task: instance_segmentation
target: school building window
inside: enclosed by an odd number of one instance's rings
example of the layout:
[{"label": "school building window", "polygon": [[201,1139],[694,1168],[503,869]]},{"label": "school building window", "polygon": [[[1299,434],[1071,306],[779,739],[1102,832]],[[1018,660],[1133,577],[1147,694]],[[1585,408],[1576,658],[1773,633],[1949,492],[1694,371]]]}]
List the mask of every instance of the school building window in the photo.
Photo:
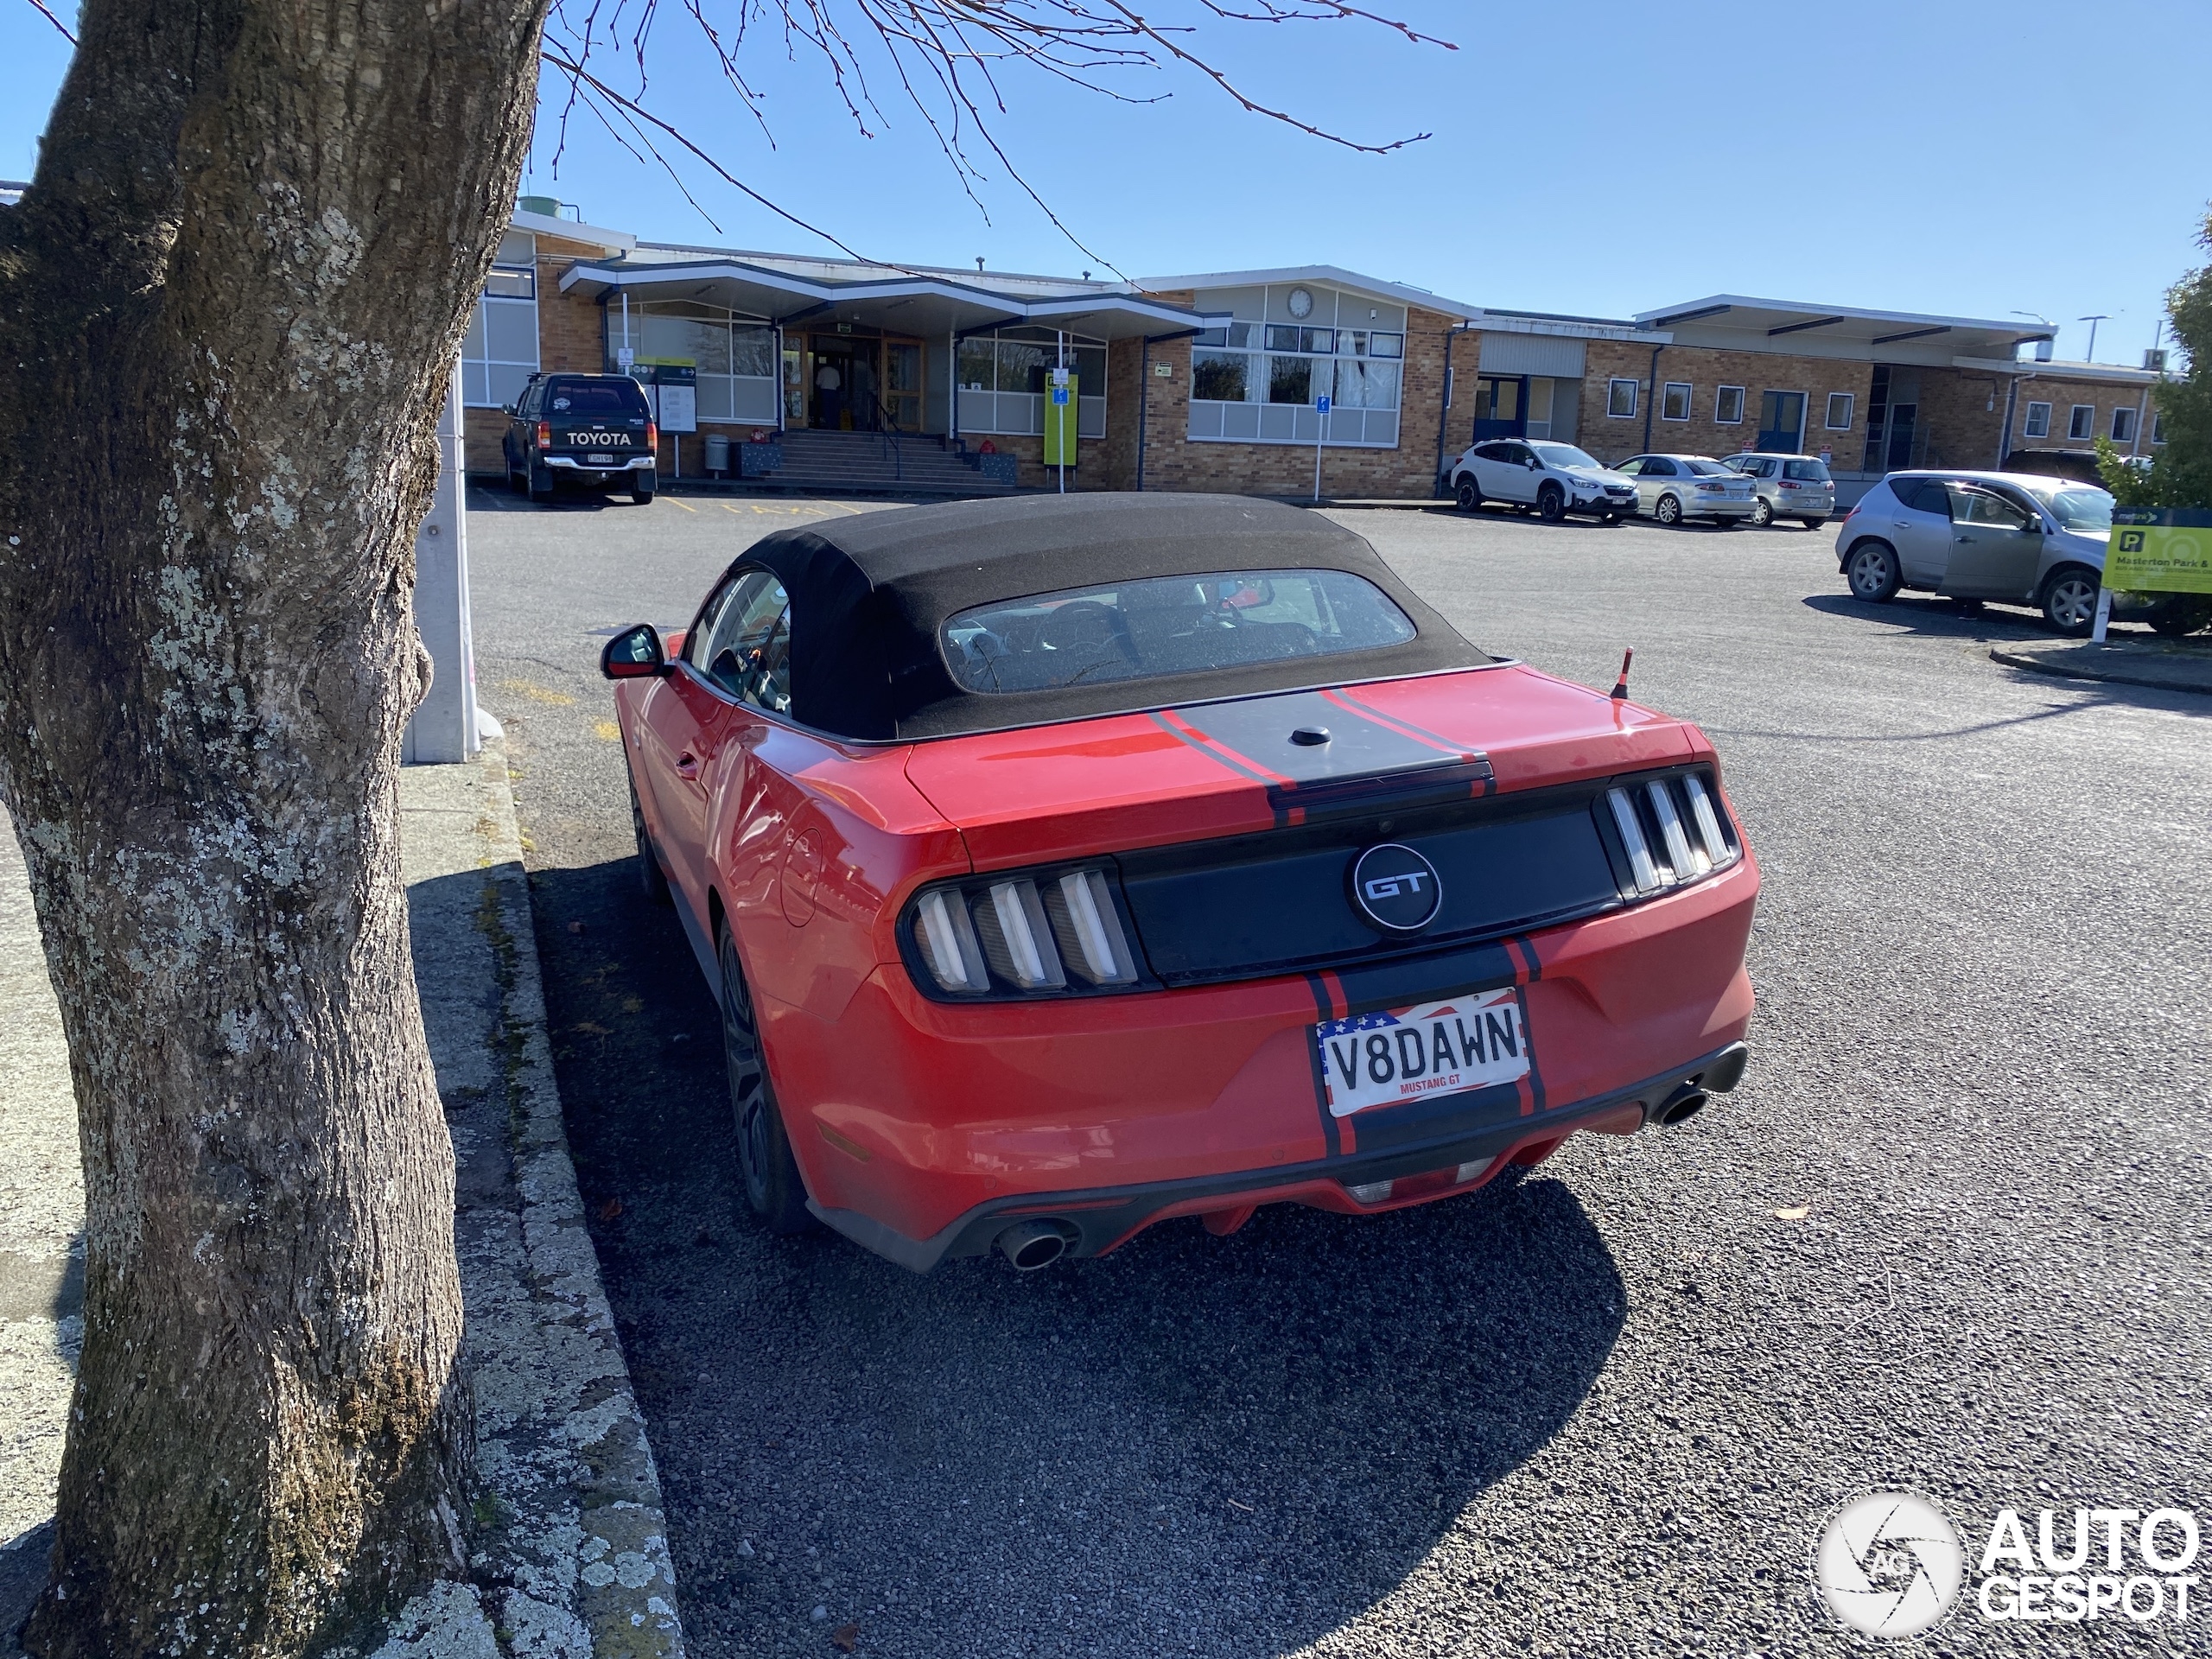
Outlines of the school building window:
[{"label": "school building window", "polygon": [[1064,337],[1052,329],[1024,325],[965,337],[959,341],[956,375],[959,389],[958,427],[962,435],[1038,435],[1043,434],[1052,369],[1065,363],[1075,382],[1078,436],[1102,439],[1106,432],[1106,351],[1103,340],[1069,334]]},{"label": "school building window", "polygon": [[2154,445],[2163,445],[2166,441],[2164,431],[2164,418],[2162,411],[2154,410],[2152,414],[2150,442]]},{"label": "school building window", "polygon": [[[1225,321],[1193,337],[1192,394],[1186,432],[1192,442],[1280,442],[1395,448],[1399,439],[1406,309],[1312,283],[1198,292],[1193,308]],[[1319,399],[1330,398],[1330,414],[1320,414]]]},{"label": "school building window", "polygon": [[1721,386],[1717,390],[1714,418],[1716,424],[1734,425],[1743,423],[1745,391],[1742,386]]},{"label": "school building window", "polygon": [[2068,435],[2069,440],[2086,441],[2093,435],[2094,405],[2071,405]]},{"label": "school building window", "polygon": [[1833,392],[1826,398],[1825,429],[1833,431],[1845,431],[1851,428],[1855,395],[1844,392]]},{"label": "school building window", "polygon": [[1615,378],[1608,381],[1606,413],[1609,418],[1631,419],[1636,416],[1639,382],[1633,378]]},{"label": "school building window", "polygon": [[516,402],[539,365],[534,236],[524,232],[505,235],[465,338],[461,359],[464,406],[500,408]]},{"label": "school building window", "polygon": [[2113,409],[2109,435],[2114,442],[2131,442],[2135,435],[2138,410],[2133,407],[2122,406]]},{"label": "school building window", "polygon": [[2048,402],[2030,402],[2026,405],[2024,435],[2032,438],[2045,438],[2050,435],[2052,404]]},{"label": "school building window", "polygon": [[635,363],[690,365],[696,371],[697,419],[773,425],[778,421],[775,337],[772,329],[758,319],[742,318],[725,308],[686,302],[640,301],[632,304],[626,343],[619,312],[609,318],[610,349],[628,346]]},{"label": "school building window", "polygon": [[1689,419],[1692,393],[1691,384],[1670,382],[1664,384],[1660,416],[1662,420],[1685,422]]}]

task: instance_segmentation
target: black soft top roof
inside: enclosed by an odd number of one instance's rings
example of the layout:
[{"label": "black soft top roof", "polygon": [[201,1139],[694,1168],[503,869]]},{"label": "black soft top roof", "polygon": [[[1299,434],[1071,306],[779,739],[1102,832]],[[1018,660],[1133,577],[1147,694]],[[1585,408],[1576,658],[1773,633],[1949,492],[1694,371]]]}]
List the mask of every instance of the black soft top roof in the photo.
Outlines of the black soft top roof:
[{"label": "black soft top roof", "polygon": [[[767,568],[782,582],[791,600],[791,716],[831,735],[865,741],[911,740],[1001,729],[1215,699],[1351,683],[1479,665],[1496,659],[1476,649],[1407,588],[1363,538],[1316,513],[1262,499],[1222,495],[1144,493],[1031,497],[887,510],[764,537],[735,563]],[[1014,693],[971,693],[955,679],[940,644],[943,622],[968,608],[1052,591],[1151,577],[1271,569],[1341,570],[1360,575],[1389,594],[1416,626],[1413,640],[1382,648],[1244,664],[1198,672]]]}]

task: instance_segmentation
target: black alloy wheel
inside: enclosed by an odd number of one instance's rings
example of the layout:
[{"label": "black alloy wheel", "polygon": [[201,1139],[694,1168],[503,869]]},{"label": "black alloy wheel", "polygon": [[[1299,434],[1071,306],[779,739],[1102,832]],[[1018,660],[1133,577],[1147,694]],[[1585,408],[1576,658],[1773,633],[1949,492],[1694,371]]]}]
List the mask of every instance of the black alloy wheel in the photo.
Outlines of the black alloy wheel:
[{"label": "black alloy wheel", "polygon": [[1770,526],[1774,521],[1774,514],[1771,505],[1763,495],[1757,499],[1751,517],[1751,522],[1755,527],[1764,528]]},{"label": "black alloy wheel", "polygon": [[734,1121],[739,1161],[747,1203],[771,1234],[789,1237],[810,1230],[815,1222],[806,1205],[806,1192],[790,1146],[760,1046],[753,1008],[734,941],[727,927],[718,936],[721,1018],[726,1067]]},{"label": "black alloy wheel", "polygon": [[2054,571],[2045,582],[2039,605],[2050,626],[2066,637],[2084,637],[2092,631],[2101,588],[2100,573],[2082,565],[2066,565]]},{"label": "black alloy wheel", "polygon": [[639,865],[639,880],[643,896],[652,903],[664,905],[671,903],[671,889],[644,817],[633,776],[628,776],[629,797]]},{"label": "black alloy wheel", "polygon": [[1866,541],[1853,548],[1847,562],[1845,573],[1853,596],[1869,603],[1885,603],[1894,597],[1901,585],[1901,571],[1895,550],[1885,542]]},{"label": "black alloy wheel", "polygon": [[1463,474],[1457,482],[1455,491],[1456,504],[1459,510],[1471,512],[1480,508],[1484,498],[1471,474]]},{"label": "black alloy wheel", "polygon": [[1678,498],[1669,493],[1660,497],[1654,509],[1654,517],[1661,525],[1672,526],[1679,524],[1682,515],[1681,505]]},{"label": "black alloy wheel", "polygon": [[1562,521],[1566,516],[1565,493],[1560,486],[1554,483],[1547,483],[1541,488],[1538,501],[1539,515],[1544,522],[1555,524]]}]

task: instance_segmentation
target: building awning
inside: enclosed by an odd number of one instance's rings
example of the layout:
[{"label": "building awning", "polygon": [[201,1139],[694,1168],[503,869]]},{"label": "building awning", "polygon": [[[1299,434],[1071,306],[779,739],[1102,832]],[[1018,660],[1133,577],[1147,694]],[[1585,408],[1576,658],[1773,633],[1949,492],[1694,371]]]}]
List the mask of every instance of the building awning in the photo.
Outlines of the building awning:
[{"label": "building awning", "polygon": [[2019,344],[2050,338],[2051,327],[2037,323],[1918,314],[1721,295],[1638,314],[1633,321],[1646,328],[1672,330],[1681,344],[1716,345],[1779,353],[1810,348],[1821,354],[1948,363],[1954,356],[2010,359]]},{"label": "building awning", "polygon": [[1204,327],[1206,320],[1192,310],[1106,284],[1079,284],[1027,278],[1002,289],[935,273],[851,267],[869,275],[846,276],[830,261],[792,261],[795,270],[744,257],[713,257],[696,259],[629,259],[580,263],[562,275],[560,289],[596,298],[688,302],[714,306],[766,323],[830,327],[841,321],[926,339],[1023,323],[1106,340],[1183,334]]}]

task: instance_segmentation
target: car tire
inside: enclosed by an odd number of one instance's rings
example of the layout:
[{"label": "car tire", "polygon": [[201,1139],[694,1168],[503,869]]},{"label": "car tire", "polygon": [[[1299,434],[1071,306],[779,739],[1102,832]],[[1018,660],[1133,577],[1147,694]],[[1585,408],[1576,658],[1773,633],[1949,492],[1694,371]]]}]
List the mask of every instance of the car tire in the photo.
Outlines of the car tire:
[{"label": "car tire", "polygon": [[1563,521],[1566,516],[1565,492],[1556,484],[1547,483],[1541,488],[1537,505],[1539,516],[1544,522],[1555,524]]},{"label": "car tire", "polygon": [[639,886],[644,897],[652,903],[666,906],[672,902],[671,888],[645,822],[633,775],[628,778],[630,804],[639,866]]},{"label": "car tire", "polygon": [[1757,499],[1749,519],[1754,527],[1765,528],[1772,524],[1775,517],[1771,505],[1763,496]]},{"label": "car tire", "polygon": [[1617,511],[1607,511],[1601,515],[1600,522],[1605,528],[1616,527],[1623,522],[1623,514]]},{"label": "car tire", "polygon": [[555,482],[550,468],[532,461],[528,465],[527,493],[531,501],[543,503],[551,501],[554,496]]},{"label": "car tire", "polygon": [[721,980],[721,1004],[726,1068],[732,1102],[741,1176],[748,1205],[768,1231],[779,1236],[797,1236],[814,1227],[804,1183],[793,1156],[760,1044],[752,1001],[731,933],[725,927],[718,932],[717,952]]},{"label": "car tire", "polygon": [[2201,631],[2212,622],[2212,597],[2177,594],[2164,596],[2156,602],[2145,620],[2157,633],[2168,638],[2183,638]]},{"label": "car tire", "polygon": [[1472,512],[1481,508],[1484,497],[1471,474],[1463,474],[1455,482],[1455,502],[1460,511]]},{"label": "car tire", "polygon": [[656,475],[651,471],[632,471],[630,498],[634,504],[642,505],[651,504],[656,492]]},{"label": "car tire", "polygon": [[2045,581],[2037,602],[2049,626],[2065,637],[2080,638],[2092,632],[2101,584],[2099,572],[2083,565],[2063,565],[2054,570]]},{"label": "car tire", "polygon": [[1870,603],[1886,603],[1893,598],[1901,586],[1901,569],[1895,550],[1888,543],[1870,539],[1855,544],[1846,559],[1845,574],[1853,597]]},{"label": "car tire", "polygon": [[1661,496],[1655,505],[1653,517],[1660,524],[1671,527],[1679,525],[1683,516],[1680,499],[1670,493]]},{"label": "car tire", "polygon": [[1720,517],[1714,519],[1714,528],[1724,531],[1732,531],[1738,526],[1743,520],[1729,517]]},{"label": "car tire", "polygon": [[1820,518],[1806,518],[1800,521],[1803,528],[1808,531],[1817,531],[1824,527],[1827,520]]}]

